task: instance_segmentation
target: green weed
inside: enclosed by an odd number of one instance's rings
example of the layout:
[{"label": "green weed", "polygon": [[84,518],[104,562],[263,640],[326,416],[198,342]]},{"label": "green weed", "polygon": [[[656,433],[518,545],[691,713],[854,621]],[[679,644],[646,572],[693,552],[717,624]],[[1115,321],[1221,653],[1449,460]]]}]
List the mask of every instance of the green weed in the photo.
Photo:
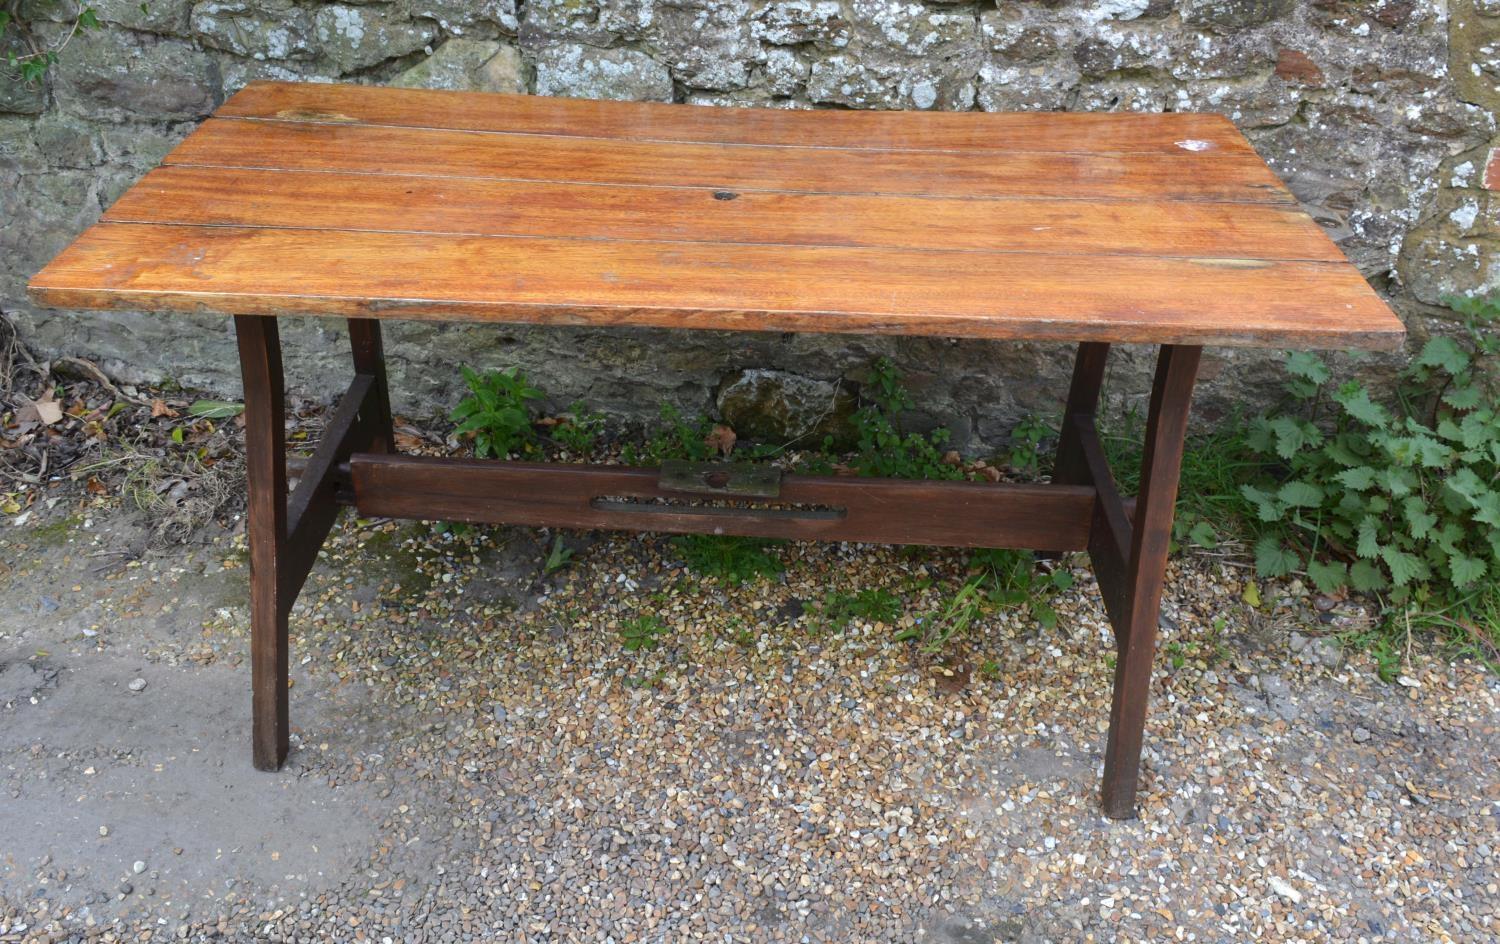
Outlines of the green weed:
[{"label": "green weed", "polygon": [[867,588],[854,593],[838,591],[827,594],[819,607],[822,626],[826,629],[835,632],[842,631],[857,619],[872,622],[893,623],[900,615],[904,606],[901,599],[886,589]]},{"label": "green weed", "polygon": [[535,437],[528,402],[541,397],[541,392],[530,385],[516,367],[480,374],[465,365],[461,370],[466,385],[470,392],[451,413],[451,419],[459,424],[455,432],[460,435],[473,436],[475,456],[505,458],[531,445]]},{"label": "green weed", "polygon": [[648,651],[656,649],[660,644],[660,639],[669,632],[669,628],[658,618],[652,615],[641,615],[626,621],[621,625],[620,634],[623,647],[628,651],[634,652],[644,650]]},{"label": "green weed", "polygon": [[730,586],[738,586],[762,578],[774,578],[784,571],[785,565],[780,558],[767,549],[780,542],[733,536],[713,535],[688,535],[674,538],[672,543],[682,555],[689,570],[702,576],[713,577]]},{"label": "green weed", "polygon": [[605,417],[603,413],[589,410],[584,402],[580,400],[571,404],[559,423],[551,430],[550,436],[557,444],[576,456],[586,456],[593,452],[598,443],[605,426]]}]

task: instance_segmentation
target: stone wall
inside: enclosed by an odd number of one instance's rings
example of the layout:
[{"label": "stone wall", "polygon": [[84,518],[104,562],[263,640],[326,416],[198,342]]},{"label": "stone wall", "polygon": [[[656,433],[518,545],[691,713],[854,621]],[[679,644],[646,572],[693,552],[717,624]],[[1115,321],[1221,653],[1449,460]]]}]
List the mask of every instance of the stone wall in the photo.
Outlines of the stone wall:
[{"label": "stone wall", "polygon": [[[175,380],[232,394],[237,386],[228,325],[224,319],[41,312],[26,303],[23,282],[229,94],[252,78],[299,78],[733,105],[914,109],[1214,110],[1230,115],[1418,335],[1441,324],[1443,295],[1500,286],[1500,0],[1049,0],[974,3],[891,0],[409,0],[331,3],[254,0],[97,0],[105,27],[72,40],[44,90],[0,82],[0,303],[41,353],[87,356],[123,380]],[[398,408],[422,416],[453,402],[458,360],[481,366],[521,364],[562,404],[578,396],[622,417],[647,418],[664,399],[692,411],[711,408],[717,390],[743,369],[777,368],[822,381],[854,381],[876,353],[892,354],[915,386],[929,422],[945,422],[970,448],[995,444],[1024,412],[1056,409],[1059,385],[1036,382],[1066,373],[1069,354],[1058,346],[588,330],[484,329],[406,324],[390,328]],[[1275,381],[1271,353],[1211,353],[1199,417],[1221,417],[1237,399],[1263,403]],[[310,321],[288,326],[291,383],[316,396],[332,394],[327,378],[344,364],[337,323]],[[1121,396],[1143,395],[1149,352],[1131,351],[1110,381]],[[25,0],[41,35],[58,34],[47,3]]]}]

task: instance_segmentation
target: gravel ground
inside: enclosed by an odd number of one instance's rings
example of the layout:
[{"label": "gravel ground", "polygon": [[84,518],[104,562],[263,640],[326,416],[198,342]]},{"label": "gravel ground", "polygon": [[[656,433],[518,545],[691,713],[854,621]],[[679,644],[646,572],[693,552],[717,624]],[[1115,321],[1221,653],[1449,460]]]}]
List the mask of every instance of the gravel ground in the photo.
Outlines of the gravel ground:
[{"label": "gravel ground", "polygon": [[[1260,585],[1261,606],[1248,605],[1244,572],[1206,556],[1173,564],[1138,821],[1105,821],[1095,799],[1108,706],[1112,644],[1087,565],[1079,559],[1053,631],[1014,615],[989,616],[940,660],[893,639],[899,624],[828,625],[820,605],[831,589],[887,588],[904,602],[900,626],[933,613],[963,580],[962,554],[847,545],[783,545],[784,575],[735,587],[690,573],[666,538],[568,534],[575,558],[552,576],[539,572],[551,537],[507,528],[456,536],[422,524],[342,520],[293,616],[293,756],[279,775],[249,768],[243,538],[227,530],[163,554],[145,554],[150,529],[121,510],[68,519],[0,528],[0,881],[0,941],[114,940],[611,941],[1485,941],[1500,937],[1500,680],[1477,666],[1418,657],[1400,685],[1383,685],[1363,657],[1345,658],[1329,635],[1367,617],[1353,604],[1309,600],[1297,585]],[[621,624],[652,615],[670,629],[656,650],[626,651]]]}]

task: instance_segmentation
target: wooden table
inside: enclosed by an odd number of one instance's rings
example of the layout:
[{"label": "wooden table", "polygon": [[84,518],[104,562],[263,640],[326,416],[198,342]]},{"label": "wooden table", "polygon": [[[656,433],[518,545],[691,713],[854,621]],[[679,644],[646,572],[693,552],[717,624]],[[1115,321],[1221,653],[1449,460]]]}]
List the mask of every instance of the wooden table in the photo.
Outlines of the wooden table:
[{"label": "wooden table", "polygon": [[[733,109],[261,82],[239,91],[30,283],[42,306],[233,314],[243,370],[249,489],[254,765],[277,770],[288,753],[288,612],[341,505],[354,504],[361,514],[496,523],[1089,552],[1119,648],[1101,795],[1107,816],[1133,816],[1158,613],[1188,409],[1202,345],[1394,349],[1404,328],[1228,121],[1217,115],[898,113]],[[930,336],[1078,343],[1052,485],[940,483],[784,475],[769,493],[744,494],[737,474],[443,459],[394,453],[379,324],[380,318]],[[355,377],[295,490],[287,493],[278,315],[347,318]],[[1131,504],[1118,492],[1095,431],[1096,406],[1109,345],[1122,342],[1160,345],[1138,494]]]}]

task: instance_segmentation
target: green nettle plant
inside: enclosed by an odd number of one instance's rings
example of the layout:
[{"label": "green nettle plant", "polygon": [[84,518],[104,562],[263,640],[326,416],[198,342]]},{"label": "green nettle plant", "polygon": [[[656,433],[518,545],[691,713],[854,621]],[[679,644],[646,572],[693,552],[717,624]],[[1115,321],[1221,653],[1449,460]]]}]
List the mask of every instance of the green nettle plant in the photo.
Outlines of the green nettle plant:
[{"label": "green nettle plant", "polygon": [[475,455],[479,457],[505,458],[531,445],[535,438],[528,402],[540,398],[541,392],[529,384],[524,375],[514,368],[481,374],[464,365],[461,372],[470,392],[451,413],[451,419],[459,424],[455,432],[460,435],[473,435]]},{"label": "green nettle plant", "polygon": [[[1333,594],[1344,588],[1380,592],[1399,607],[1454,607],[1482,597],[1500,574],[1500,430],[1493,359],[1500,348],[1494,324],[1500,313],[1500,296],[1487,300],[1449,300],[1466,319],[1459,337],[1433,336],[1402,375],[1397,402],[1389,408],[1373,401],[1367,389],[1355,380],[1329,390],[1330,371],[1315,355],[1295,354],[1288,359],[1289,393],[1303,407],[1294,413],[1262,417],[1251,426],[1250,447],[1272,459],[1276,481],[1241,487],[1264,529],[1255,549],[1257,571],[1266,578],[1303,570],[1320,591]],[[1331,432],[1323,411],[1333,409]]]},{"label": "green nettle plant", "polygon": [[[852,421],[857,437],[857,454],[851,464],[859,474],[867,476],[931,479],[956,479],[964,477],[962,470],[943,461],[944,450],[950,435],[946,429],[937,429],[927,436],[915,433],[901,434],[897,425],[901,414],[912,407],[912,402],[893,363],[881,357],[874,366],[865,393],[868,404],[854,413]],[[825,452],[832,446],[825,442]]]},{"label": "green nettle plant", "polygon": [[[34,85],[42,80],[73,38],[90,29],[97,29],[103,26],[93,8],[75,0],[32,0],[24,5],[30,10],[51,12],[55,9],[62,11],[62,20],[71,19],[71,26],[60,34],[61,38],[49,44],[39,39],[27,18],[22,15],[23,0],[4,0],[0,5],[0,47],[6,67],[5,76],[7,80]],[[140,7],[144,13],[148,6],[143,3]]]}]

